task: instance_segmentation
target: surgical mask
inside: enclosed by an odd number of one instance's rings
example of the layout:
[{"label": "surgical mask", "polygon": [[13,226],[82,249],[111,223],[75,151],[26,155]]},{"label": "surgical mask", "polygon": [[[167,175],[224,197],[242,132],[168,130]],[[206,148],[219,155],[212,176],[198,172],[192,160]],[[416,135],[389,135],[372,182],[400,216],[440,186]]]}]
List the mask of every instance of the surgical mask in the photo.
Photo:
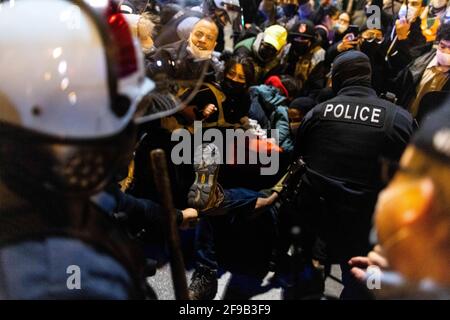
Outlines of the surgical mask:
[{"label": "surgical mask", "polygon": [[418,14],[418,12],[419,8],[408,5],[407,17],[406,17],[408,21],[412,21]]},{"label": "surgical mask", "polygon": [[401,5],[400,9],[399,10],[398,15],[399,19],[406,18],[407,14],[407,10],[408,10],[406,5]]},{"label": "surgical mask", "polygon": [[346,31],[348,27],[347,25],[343,25],[339,23],[336,23],[333,28],[335,30],[339,33],[342,34]]},{"label": "surgical mask", "polygon": [[213,51],[214,50],[202,50],[198,48],[198,47],[194,45],[191,39],[191,37],[189,37],[188,41],[188,45],[187,50],[192,54],[194,58],[202,60],[206,60],[211,59]]},{"label": "surgical mask", "polygon": [[439,65],[441,66],[450,67],[450,54],[442,52],[443,51],[437,50],[436,53],[436,57]]},{"label": "surgical mask", "polygon": [[293,4],[283,4],[285,5],[281,5],[281,7],[285,16],[290,17],[294,16],[297,13],[298,9],[297,5]]}]

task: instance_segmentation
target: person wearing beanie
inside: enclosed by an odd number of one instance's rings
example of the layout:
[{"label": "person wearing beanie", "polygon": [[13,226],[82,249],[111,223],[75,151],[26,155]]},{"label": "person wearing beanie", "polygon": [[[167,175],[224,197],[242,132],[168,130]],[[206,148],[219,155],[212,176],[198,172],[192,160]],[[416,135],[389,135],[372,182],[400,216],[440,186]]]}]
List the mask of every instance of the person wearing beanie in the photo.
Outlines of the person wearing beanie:
[{"label": "person wearing beanie", "polygon": [[[332,87],[337,96],[317,105],[307,114],[298,130],[295,153],[296,157],[302,157],[307,167],[298,191],[298,202],[297,214],[294,221],[302,230],[301,245],[308,259],[320,259],[323,264],[337,263],[341,265],[344,288],[341,299],[361,298],[358,286],[352,279],[347,261],[354,256],[367,254],[370,250],[369,235],[371,228],[371,220],[378,194],[384,185],[380,175],[380,156],[391,159],[398,160],[409,141],[413,128],[413,119],[407,111],[385,100],[378,98],[371,86],[371,68],[369,58],[363,53],[356,51],[349,51],[341,54],[334,60],[332,68]],[[325,244],[319,255],[314,244],[319,242]]]},{"label": "person wearing beanie", "polygon": [[294,138],[297,134],[297,131],[301,123],[308,112],[316,105],[316,101],[314,99],[307,97],[300,97],[293,100],[290,104],[288,110],[289,124],[291,133]]},{"label": "person wearing beanie", "polygon": [[325,86],[325,80],[327,71],[324,64],[325,56],[326,53],[318,39],[314,25],[310,20],[301,20],[291,26],[289,30],[287,52],[282,63],[284,67],[280,74],[288,74],[294,77],[303,83],[302,89],[300,95],[305,96],[315,95],[319,90]]},{"label": "person wearing beanie", "polygon": [[[375,217],[376,232],[380,246],[367,257],[355,257],[349,261],[354,276],[363,282],[367,281],[367,267],[374,266],[384,269],[381,278],[381,290],[376,296],[380,298],[450,299],[450,274],[447,269],[450,258],[450,126],[450,111],[447,100],[434,112],[427,117],[407,148],[399,163],[385,163],[387,167],[395,170],[385,170],[395,174],[389,184],[380,194],[376,208]],[[389,285],[383,282],[393,270],[401,279]]]}]

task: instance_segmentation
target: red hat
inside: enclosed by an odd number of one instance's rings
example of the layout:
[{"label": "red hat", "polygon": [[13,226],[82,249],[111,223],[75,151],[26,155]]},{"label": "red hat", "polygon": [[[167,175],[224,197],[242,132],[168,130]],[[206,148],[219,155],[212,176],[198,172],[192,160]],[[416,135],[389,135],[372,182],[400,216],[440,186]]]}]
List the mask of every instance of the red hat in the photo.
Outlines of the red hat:
[{"label": "red hat", "polygon": [[284,95],[288,98],[289,98],[289,93],[285,86],[283,84],[279,76],[270,76],[265,82],[266,85],[272,86],[282,91]]}]

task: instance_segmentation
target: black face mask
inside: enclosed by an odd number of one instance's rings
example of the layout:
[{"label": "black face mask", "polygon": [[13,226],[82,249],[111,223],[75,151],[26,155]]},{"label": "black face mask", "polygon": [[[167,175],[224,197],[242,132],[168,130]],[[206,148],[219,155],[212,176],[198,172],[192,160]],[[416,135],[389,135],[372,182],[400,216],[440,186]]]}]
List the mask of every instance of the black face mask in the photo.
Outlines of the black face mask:
[{"label": "black face mask", "polygon": [[281,5],[281,7],[285,16],[288,17],[292,17],[297,14],[298,8],[298,6],[294,4],[283,4],[285,5]]},{"label": "black face mask", "polygon": [[301,124],[301,122],[290,122],[289,124],[290,132],[293,137],[296,137],[297,135],[298,130]]},{"label": "black face mask", "polygon": [[233,96],[242,95],[246,93],[247,92],[247,88],[246,84],[237,82],[232,80],[228,78],[224,78],[222,85],[222,88],[225,94],[229,96]]},{"label": "black face mask", "polygon": [[362,41],[361,45],[360,46],[360,51],[364,53],[371,59],[372,59],[380,55],[381,54],[380,45],[375,41],[370,42],[366,41]]},{"label": "black face mask", "polygon": [[262,43],[258,51],[258,53],[261,58],[264,62],[267,62],[271,60],[276,57],[277,53],[276,49],[270,45],[269,45]]},{"label": "black face mask", "polygon": [[291,49],[293,52],[295,56],[299,57],[307,53],[310,47],[307,41],[297,41],[293,40],[291,44]]}]

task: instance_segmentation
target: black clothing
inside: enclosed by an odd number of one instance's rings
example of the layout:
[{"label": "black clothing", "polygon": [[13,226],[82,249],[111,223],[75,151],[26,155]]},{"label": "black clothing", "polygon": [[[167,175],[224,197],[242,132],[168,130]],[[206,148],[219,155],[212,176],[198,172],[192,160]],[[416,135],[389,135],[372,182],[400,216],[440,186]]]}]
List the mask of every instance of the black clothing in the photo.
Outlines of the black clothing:
[{"label": "black clothing", "polygon": [[[436,55],[436,51],[434,48],[433,50],[424,54],[415,60],[411,63],[403,70],[397,76],[393,81],[392,87],[394,90],[394,92],[397,96],[399,105],[408,109],[413,99],[415,99],[417,95],[417,86],[419,85],[426,68]],[[441,91],[450,91],[450,81],[447,81]]]},{"label": "black clothing", "polygon": [[369,247],[368,237],[371,225],[371,219],[378,193],[383,186],[380,175],[380,166],[379,157],[383,156],[393,159],[399,159],[409,140],[412,130],[413,119],[409,113],[388,101],[378,98],[373,89],[361,86],[350,86],[341,89],[336,97],[316,106],[305,118],[298,132],[296,151],[296,155],[303,156],[308,168],[301,187],[298,201],[301,224],[311,226],[306,230],[315,230],[329,247],[328,255],[335,259],[348,258],[352,256],[366,254]]}]

